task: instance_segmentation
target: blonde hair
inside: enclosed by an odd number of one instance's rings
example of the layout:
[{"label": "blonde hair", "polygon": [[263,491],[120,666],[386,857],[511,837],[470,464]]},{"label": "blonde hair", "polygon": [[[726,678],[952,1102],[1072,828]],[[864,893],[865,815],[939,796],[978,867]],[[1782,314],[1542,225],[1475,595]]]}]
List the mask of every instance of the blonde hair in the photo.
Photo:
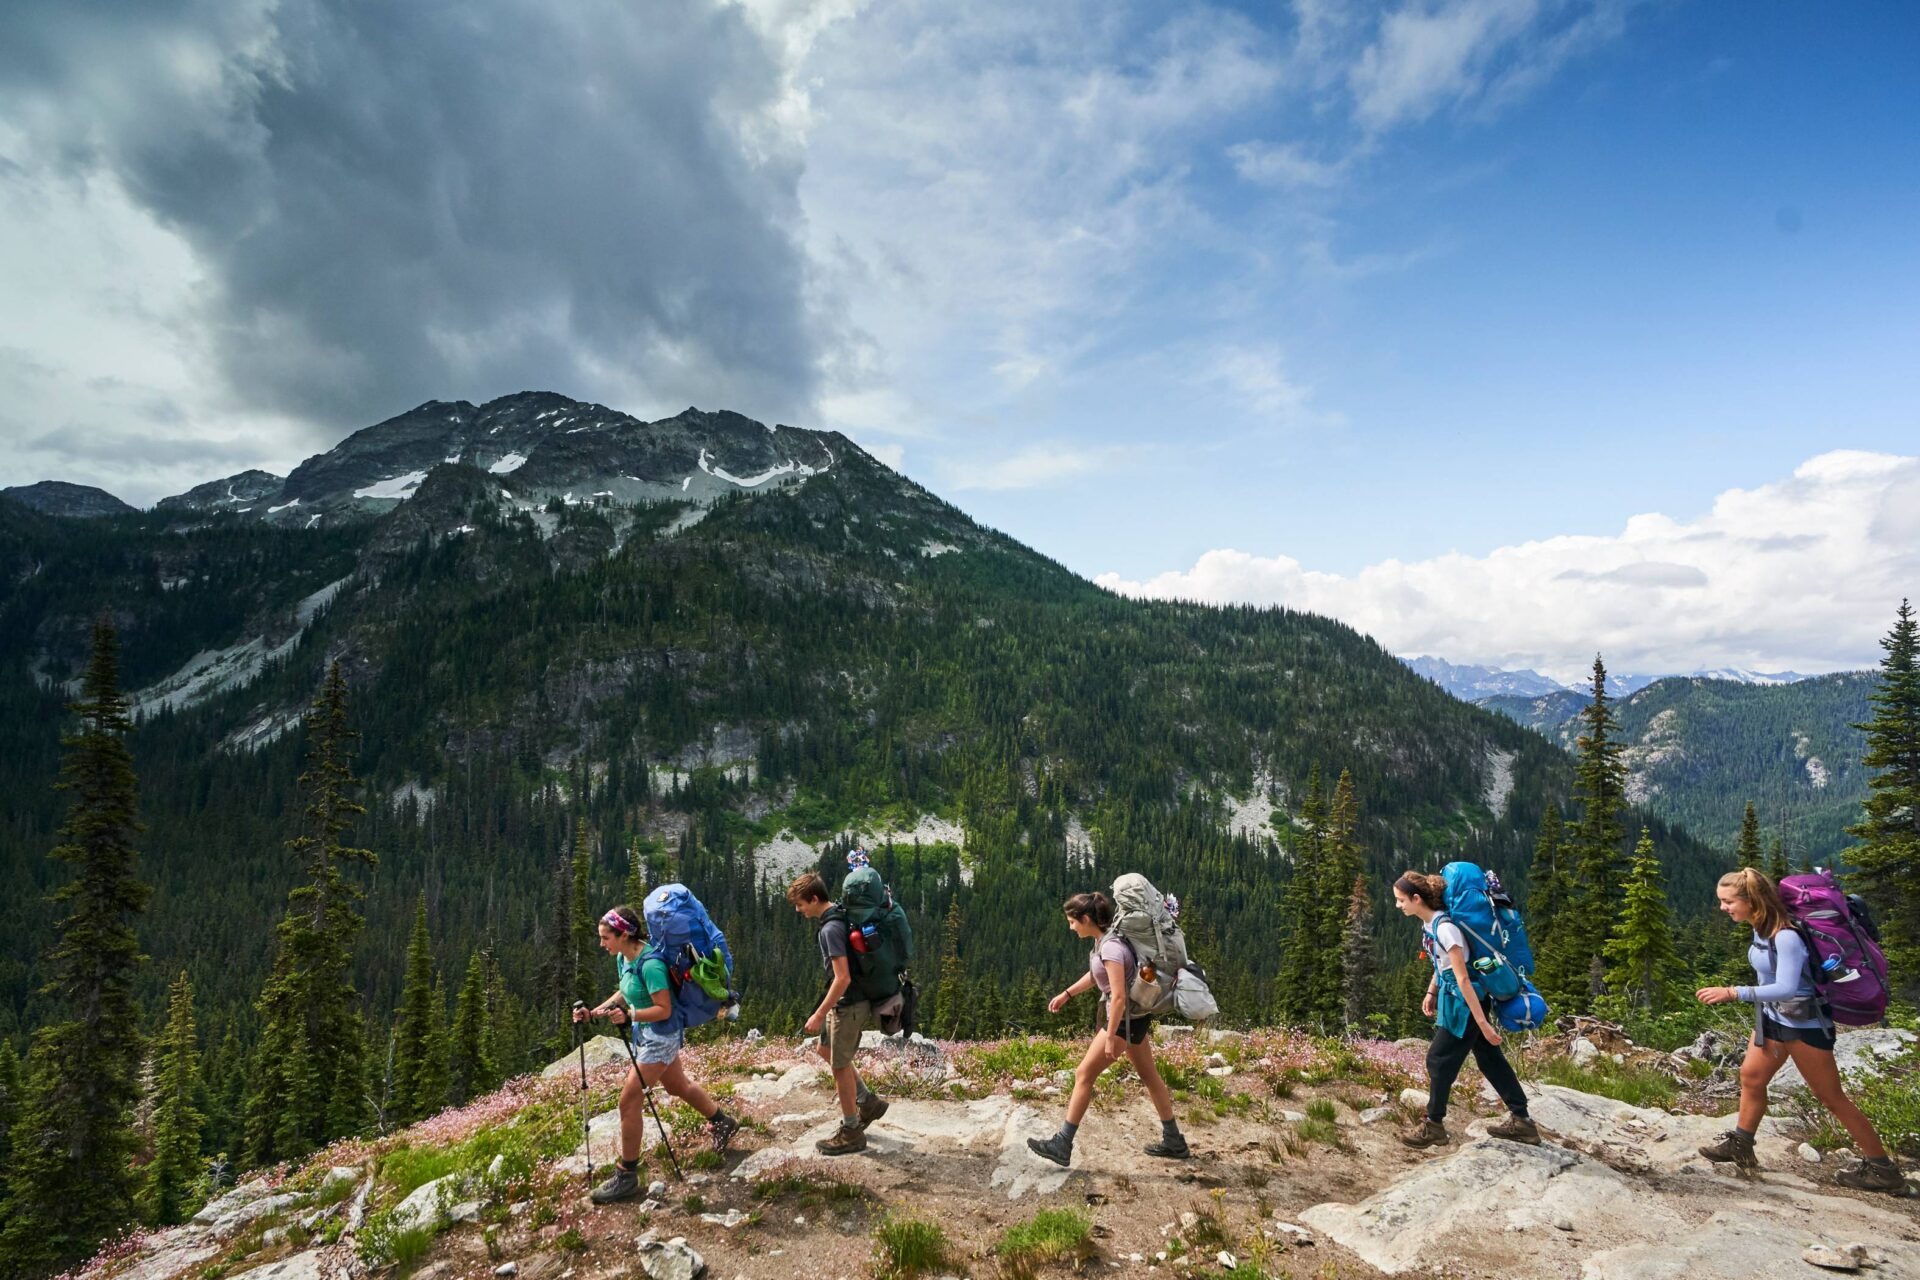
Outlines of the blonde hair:
[{"label": "blonde hair", "polygon": [[1789,916],[1773,881],[1759,870],[1749,867],[1743,867],[1723,875],[1718,882],[1718,890],[1733,890],[1749,907],[1753,914],[1751,922],[1757,934],[1764,938],[1771,938],[1789,925]]},{"label": "blonde hair", "polygon": [[1409,896],[1418,898],[1427,906],[1437,911],[1445,905],[1445,881],[1441,876],[1409,871],[1405,871],[1397,879],[1394,886]]}]

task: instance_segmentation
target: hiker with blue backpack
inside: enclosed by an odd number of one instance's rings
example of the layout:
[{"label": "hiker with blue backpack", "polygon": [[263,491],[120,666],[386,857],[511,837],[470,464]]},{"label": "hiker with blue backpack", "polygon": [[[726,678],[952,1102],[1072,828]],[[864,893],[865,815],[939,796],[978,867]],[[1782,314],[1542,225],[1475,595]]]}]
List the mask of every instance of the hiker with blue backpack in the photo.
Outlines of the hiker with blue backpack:
[{"label": "hiker with blue backpack", "polygon": [[595,1205],[627,1200],[640,1192],[638,1169],[648,1089],[656,1084],[687,1103],[706,1120],[713,1149],[722,1153],[740,1127],[687,1072],[680,1058],[686,1030],[724,1014],[733,998],[725,985],[731,971],[731,955],[724,938],[695,897],[684,886],[669,883],[649,893],[643,913],[628,905],[613,907],[596,926],[601,948],[615,957],[619,982],[616,992],[593,1009],[575,1006],[574,1021],[605,1017],[619,1028],[633,1064],[619,1094],[621,1156],[612,1175],[590,1194]]},{"label": "hiker with blue backpack", "polygon": [[1755,1005],[1754,1030],[1740,1069],[1740,1103],[1734,1130],[1699,1152],[1709,1160],[1756,1169],[1755,1135],[1767,1109],[1769,1083],[1785,1062],[1791,1059],[1812,1093],[1850,1133],[1863,1158],[1836,1174],[1836,1181],[1850,1188],[1900,1193],[1905,1181],[1869,1120],[1846,1095],[1834,1054],[1836,1021],[1862,1026],[1885,1015],[1887,967],[1864,907],[1844,893],[1826,871],[1783,878],[1778,886],[1755,868],[1743,868],[1723,876],[1716,887],[1720,911],[1754,931],[1747,955],[1758,979],[1754,985],[1705,987],[1697,990],[1697,1000],[1708,1005],[1741,1001]]},{"label": "hiker with blue backpack", "polygon": [[[1445,1123],[1451,1089],[1469,1054],[1512,1114],[1487,1130],[1490,1136],[1533,1145],[1541,1143],[1539,1131],[1529,1115],[1528,1099],[1502,1049],[1502,1032],[1495,1022],[1494,999],[1506,1000],[1509,1020],[1523,1024],[1545,1015],[1545,1004],[1533,1005],[1539,998],[1492,936],[1502,917],[1492,904],[1484,873],[1470,863],[1453,863],[1440,876],[1407,871],[1391,887],[1397,909],[1422,923],[1422,947],[1435,969],[1422,1004],[1422,1013],[1435,1019],[1435,1033],[1428,1052],[1429,1100],[1421,1124],[1401,1139],[1406,1146],[1421,1149],[1450,1142]],[[1469,935],[1478,940],[1470,950]]]}]

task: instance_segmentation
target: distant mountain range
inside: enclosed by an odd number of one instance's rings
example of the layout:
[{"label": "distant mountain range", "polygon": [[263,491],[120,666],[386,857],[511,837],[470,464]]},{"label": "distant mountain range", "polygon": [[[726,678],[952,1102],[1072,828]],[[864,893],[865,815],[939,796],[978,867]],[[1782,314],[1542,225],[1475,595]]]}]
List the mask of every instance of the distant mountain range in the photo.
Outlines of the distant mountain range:
[{"label": "distant mountain range", "polygon": [[[1508,670],[1489,666],[1451,663],[1441,658],[1423,655],[1403,659],[1411,669],[1463,700],[1479,703],[1494,698],[1532,699],[1568,690],[1586,696],[1587,685],[1569,686],[1530,669]],[[1811,677],[1795,672],[1766,672],[1734,668],[1719,668],[1678,674],[1742,684],[1766,686],[1792,684]],[[1608,694],[1625,697],[1671,676],[1611,672],[1607,673]]]}]

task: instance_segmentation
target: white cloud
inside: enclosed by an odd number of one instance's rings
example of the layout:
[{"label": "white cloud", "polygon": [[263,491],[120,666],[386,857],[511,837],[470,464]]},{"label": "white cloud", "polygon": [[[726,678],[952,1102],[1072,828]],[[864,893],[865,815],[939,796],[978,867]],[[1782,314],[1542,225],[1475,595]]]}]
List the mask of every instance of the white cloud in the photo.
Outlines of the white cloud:
[{"label": "white cloud", "polygon": [[948,485],[957,490],[1012,490],[1042,487],[1117,464],[1131,451],[1121,448],[1085,448],[1056,444],[1035,444],[1000,459],[955,463],[948,468]]},{"label": "white cloud", "polygon": [[1248,181],[1267,186],[1295,188],[1322,188],[1334,186],[1341,180],[1349,163],[1347,159],[1331,162],[1315,159],[1298,143],[1245,142],[1229,146],[1227,153],[1238,174]]},{"label": "white cloud", "polygon": [[1202,380],[1222,386],[1253,416],[1271,425],[1288,426],[1297,424],[1312,416],[1309,409],[1310,389],[1289,377],[1279,351],[1269,348],[1227,348],[1217,353],[1203,371]]},{"label": "white cloud", "polygon": [[1920,457],[1835,450],[1812,458],[1778,483],[1721,493],[1707,513],[1684,522],[1661,514],[1636,515],[1612,536],[1562,536],[1497,549],[1482,558],[1453,553],[1415,562],[1383,561],[1350,576],[1312,571],[1286,555],[1262,557],[1231,549],[1209,550],[1191,568],[1136,582],[1103,573],[1099,585],[1127,595],[1286,606],[1331,616],[1370,634],[1396,653],[1438,653],[1452,661],[1526,667],[1573,679],[1599,651],[1616,670],[1682,671],[1721,666],[1819,671],[1871,665],[1899,599],[1920,595]]}]

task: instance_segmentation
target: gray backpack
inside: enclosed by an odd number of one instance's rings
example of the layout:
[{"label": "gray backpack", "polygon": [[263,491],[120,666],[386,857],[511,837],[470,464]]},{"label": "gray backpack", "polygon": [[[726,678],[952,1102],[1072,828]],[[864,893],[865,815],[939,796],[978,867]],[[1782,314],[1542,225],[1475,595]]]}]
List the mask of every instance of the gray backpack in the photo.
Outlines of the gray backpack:
[{"label": "gray backpack", "polygon": [[[1112,886],[1115,917],[1107,936],[1121,938],[1130,946],[1138,964],[1138,974],[1129,993],[1129,1013],[1144,1015],[1164,1013],[1172,1006],[1175,985],[1181,970],[1188,966],[1187,945],[1164,896],[1142,875],[1130,872],[1119,877]],[[1150,968],[1154,978],[1146,977]]]}]

